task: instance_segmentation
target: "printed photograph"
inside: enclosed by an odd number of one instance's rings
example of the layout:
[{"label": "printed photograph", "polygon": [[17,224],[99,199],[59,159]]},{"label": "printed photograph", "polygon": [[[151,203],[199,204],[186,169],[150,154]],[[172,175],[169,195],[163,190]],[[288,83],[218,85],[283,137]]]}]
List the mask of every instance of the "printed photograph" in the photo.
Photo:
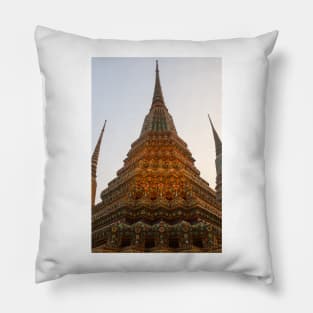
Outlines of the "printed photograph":
[{"label": "printed photograph", "polygon": [[222,58],[120,58],[96,57],[91,59],[92,144],[91,151],[91,252],[98,253],[222,253],[222,247]]}]

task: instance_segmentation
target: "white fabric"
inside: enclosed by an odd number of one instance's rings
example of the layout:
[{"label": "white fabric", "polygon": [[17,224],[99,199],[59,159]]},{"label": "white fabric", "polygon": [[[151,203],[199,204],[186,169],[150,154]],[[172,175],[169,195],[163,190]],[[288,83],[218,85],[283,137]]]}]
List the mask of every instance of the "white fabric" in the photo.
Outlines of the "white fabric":
[{"label": "white fabric", "polygon": [[[200,42],[184,41],[144,41],[94,40],[37,26],[36,35],[40,67],[44,83],[46,107],[46,129],[48,158],[46,168],[45,190],[39,250],[36,265],[36,282],[57,279],[65,274],[112,271],[230,271],[258,277],[269,283],[273,281],[266,219],[264,185],[264,160],[263,156],[264,136],[264,106],[266,90],[268,63],[268,57],[274,46],[277,36],[277,31],[254,38],[222,40]],[[223,115],[223,211],[222,228],[223,236],[223,253],[174,253],[170,254],[158,253],[91,253],[90,167],[91,135],[91,57],[139,57],[221,57],[223,65]]]}]

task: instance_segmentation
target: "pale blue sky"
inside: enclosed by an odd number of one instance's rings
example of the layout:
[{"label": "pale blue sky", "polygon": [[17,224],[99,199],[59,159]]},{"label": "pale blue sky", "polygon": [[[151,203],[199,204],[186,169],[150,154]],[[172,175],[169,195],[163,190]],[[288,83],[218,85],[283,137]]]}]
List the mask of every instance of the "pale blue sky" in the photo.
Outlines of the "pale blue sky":
[{"label": "pale blue sky", "polygon": [[[116,175],[117,170],[121,168],[132,143],[138,138],[144,119],[150,108],[153,94],[155,75],[155,58],[92,58],[92,151],[94,148],[104,121],[107,120],[106,129],[104,135],[98,164],[97,179],[98,185],[96,202],[99,201],[99,194]],[[201,177],[208,181],[211,187],[215,188],[215,155],[214,140],[207,115],[210,114],[217,130],[221,137],[222,91],[222,62],[220,58],[158,58],[159,62],[160,77],[164,98],[169,111],[173,118],[178,134],[187,144],[196,161],[196,165],[201,173]]]}]

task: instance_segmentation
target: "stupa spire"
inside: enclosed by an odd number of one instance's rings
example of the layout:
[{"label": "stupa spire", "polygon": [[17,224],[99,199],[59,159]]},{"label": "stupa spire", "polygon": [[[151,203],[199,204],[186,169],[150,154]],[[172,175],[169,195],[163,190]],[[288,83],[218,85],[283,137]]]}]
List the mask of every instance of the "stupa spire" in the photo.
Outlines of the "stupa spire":
[{"label": "stupa spire", "polygon": [[92,192],[92,206],[96,205],[95,204],[95,200],[97,184],[97,179],[96,181],[97,173],[97,166],[100,152],[101,144],[105,128],[107,120],[106,122],[106,119],[102,128],[96,145],[94,151],[92,155],[92,169],[91,167],[92,175],[92,188],[91,186]]},{"label": "stupa spire", "polygon": [[208,115],[209,119],[213,134],[215,143],[216,156],[222,153],[222,143],[216,130],[211,119],[210,115]]},{"label": "stupa spire", "polygon": [[164,104],[165,104],[162,91],[159,74],[159,69],[158,60],[156,60],[156,68],[155,72],[156,72],[155,80],[155,84],[153,97],[152,104],[156,102],[160,102]]},{"label": "stupa spire", "polygon": [[209,115],[208,115],[213,134],[215,144],[216,160],[215,158],[216,174],[216,188],[215,186],[216,194],[216,200],[220,202],[222,201],[222,143],[218,134]]},{"label": "stupa spire", "polygon": [[146,115],[143,126],[141,132],[141,136],[147,132],[153,131],[154,132],[172,132],[177,134],[173,119],[168,110],[165,104],[161,87],[159,72],[159,68],[158,61],[156,61],[155,78],[155,84],[152,102],[149,113]]}]

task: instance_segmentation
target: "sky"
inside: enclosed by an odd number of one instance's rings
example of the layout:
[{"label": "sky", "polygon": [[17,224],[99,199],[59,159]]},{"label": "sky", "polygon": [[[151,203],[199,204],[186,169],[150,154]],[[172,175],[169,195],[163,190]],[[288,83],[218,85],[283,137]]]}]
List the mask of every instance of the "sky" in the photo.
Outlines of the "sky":
[{"label": "sky", "polygon": [[[103,124],[107,120],[106,127],[102,142],[97,171],[97,185],[96,203],[100,200],[100,193],[112,179],[116,177],[116,172],[121,168],[132,143],[139,137],[144,118],[148,113],[151,105],[155,80],[155,64],[156,58],[117,58],[97,57],[92,59],[92,152],[96,144]],[[157,58],[159,63],[160,78],[164,99],[169,112],[172,116],[179,136],[186,142],[195,160],[196,167],[200,170],[201,175],[214,189],[216,176],[215,163],[215,151],[214,140],[208,118],[209,113],[216,129],[222,140],[222,60],[218,58]]]}]

